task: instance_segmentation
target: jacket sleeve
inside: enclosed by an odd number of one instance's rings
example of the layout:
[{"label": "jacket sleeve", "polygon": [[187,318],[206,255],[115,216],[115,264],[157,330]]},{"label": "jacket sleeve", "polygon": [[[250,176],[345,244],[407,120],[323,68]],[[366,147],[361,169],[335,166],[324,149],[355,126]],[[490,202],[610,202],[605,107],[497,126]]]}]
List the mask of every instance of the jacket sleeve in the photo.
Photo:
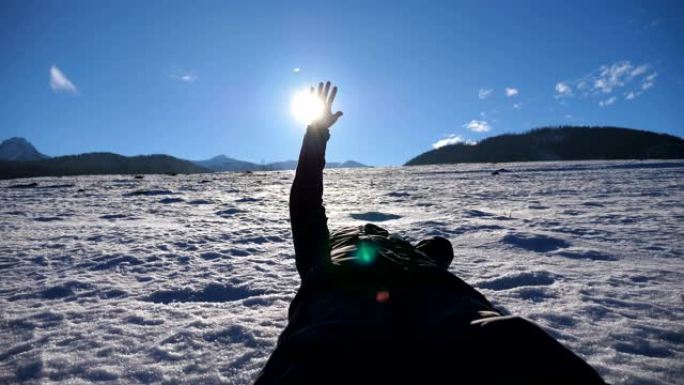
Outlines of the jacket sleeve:
[{"label": "jacket sleeve", "polygon": [[303,140],[294,180],[291,189],[289,205],[293,239],[294,244],[297,270],[302,279],[315,267],[329,262],[330,258],[329,239],[329,233],[325,211],[322,200],[323,192],[323,169],[325,165],[325,153],[329,133],[328,129],[319,129],[309,126]]}]

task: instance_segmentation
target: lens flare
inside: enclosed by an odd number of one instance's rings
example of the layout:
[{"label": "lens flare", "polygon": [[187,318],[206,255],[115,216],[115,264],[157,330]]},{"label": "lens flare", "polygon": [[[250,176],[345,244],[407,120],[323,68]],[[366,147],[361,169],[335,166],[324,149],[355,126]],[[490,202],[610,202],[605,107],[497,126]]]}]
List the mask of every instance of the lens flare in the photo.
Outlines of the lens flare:
[{"label": "lens flare", "polygon": [[387,302],[390,298],[390,294],[389,291],[385,290],[381,290],[376,293],[376,301],[379,303],[383,303]]},{"label": "lens flare", "polygon": [[320,98],[312,93],[308,90],[303,90],[294,94],[291,103],[291,112],[296,120],[301,123],[307,125],[313,121],[320,118],[324,111],[324,104]]},{"label": "lens flare", "polygon": [[358,264],[365,265],[371,265],[375,261],[377,254],[377,246],[370,242],[360,241],[357,247],[356,256],[356,260]]}]

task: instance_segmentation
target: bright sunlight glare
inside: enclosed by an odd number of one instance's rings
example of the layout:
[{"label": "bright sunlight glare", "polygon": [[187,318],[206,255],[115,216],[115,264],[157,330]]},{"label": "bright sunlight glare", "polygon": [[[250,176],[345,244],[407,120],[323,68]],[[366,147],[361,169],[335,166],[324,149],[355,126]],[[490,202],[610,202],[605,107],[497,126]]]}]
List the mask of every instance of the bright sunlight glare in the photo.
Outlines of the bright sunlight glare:
[{"label": "bright sunlight glare", "polygon": [[294,95],[291,102],[291,111],[295,119],[299,122],[306,125],[310,124],[312,121],[321,117],[324,110],[324,104],[320,98],[312,93],[307,89],[296,92]]}]

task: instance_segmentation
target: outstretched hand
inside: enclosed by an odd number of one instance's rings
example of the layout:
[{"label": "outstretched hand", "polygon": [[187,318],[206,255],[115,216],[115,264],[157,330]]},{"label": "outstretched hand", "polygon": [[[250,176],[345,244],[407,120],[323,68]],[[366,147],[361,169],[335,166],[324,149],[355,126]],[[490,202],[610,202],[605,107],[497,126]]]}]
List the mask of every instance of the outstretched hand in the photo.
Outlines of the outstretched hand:
[{"label": "outstretched hand", "polygon": [[311,94],[318,97],[323,102],[324,106],[321,117],[311,122],[310,127],[317,129],[329,129],[343,114],[340,110],[332,114],[332,105],[335,99],[337,92],[337,87],[332,87],[332,91],[330,90],[332,82],[328,81],[324,84],[320,82],[316,91],[313,86],[311,89]]}]

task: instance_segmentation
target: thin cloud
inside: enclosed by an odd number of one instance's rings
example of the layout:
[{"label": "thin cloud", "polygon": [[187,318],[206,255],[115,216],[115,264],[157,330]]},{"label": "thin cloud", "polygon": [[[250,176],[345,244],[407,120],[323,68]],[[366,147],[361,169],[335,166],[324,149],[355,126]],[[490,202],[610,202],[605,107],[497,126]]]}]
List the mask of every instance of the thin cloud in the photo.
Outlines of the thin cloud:
[{"label": "thin cloud", "polygon": [[50,69],[50,86],[53,91],[57,93],[64,92],[72,94],[78,94],[78,89],[55,64]]},{"label": "thin cloud", "polygon": [[492,89],[487,89],[481,88],[478,92],[478,98],[481,99],[486,99],[490,97],[493,91]]},{"label": "thin cloud", "polygon": [[612,105],[616,100],[616,99],[615,95],[604,100],[599,101],[599,105],[600,107],[604,107]]},{"label": "thin cloud", "polygon": [[176,73],[169,75],[170,78],[179,81],[187,83],[191,83],[195,82],[198,78],[195,72],[188,72],[186,73]]},{"label": "thin cloud", "polygon": [[628,81],[634,76],[630,75],[634,72],[639,73],[639,72],[644,73],[639,69],[636,68],[628,61],[615,63],[609,66],[605,65],[600,67],[598,77],[593,80],[594,91],[605,93],[611,93],[616,88],[624,87],[627,81]]},{"label": "thin cloud", "polygon": [[633,100],[635,99],[649,89],[653,87],[655,83],[655,78],[659,75],[655,72],[641,79],[641,85],[636,89],[632,91],[625,93],[625,100]]},{"label": "thin cloud", "polygon": [[648,65],[640,65],[632,70],[630,74],[631,77],[636,77],[640,75],[645,74],[649,68]]},{"label": "thin cloud", "polygon": [[292,69],[292,72],[294,73],[298,73],[302,70],[301,69],[300,67],[296,67]]},{"label": "thin cloud", "polygon": [[471,121],[463,125],[463,127],[468,129],[474,132],[487,132],[491,130],[491,127],[489,123],[483,120],[471,120]]},{"label": "thin cloud", "polygon": [[474,145],[477,143],[472,140],[466,139],[458,135],[452,134],[445,138],[440,140],[432,144],[433,149],[437,149],[449,145],[459,144],[460,143],[468,145]]},{"label": "thin cloud", "polygon": [[572,90],[571,86],[566,83],[562,82],[558,82],[555,87],[556,95],[557,98],[561,97],[565,97],[572,96]]},{"label": "thin cloud", "polygon": [[515,96],[519,94],[519,90],[515,88],[505,88],[505,93],[507,97],[511,97]]},{"label": "thin cloud", "polygon": [[629,60],[623,60],[608,65],[604,65],[574,81],[563,81],[556,84],[556,98],[575,96],[573,89],[577,91],[577,96],[600,99],[597,105],[604,107],[613,104],[617,99],[613,94],[618,93],[625,96],[625,100],[632,100],[655,86],[655,80],[659,73],[653,71],[650,64],[633,65]]},{"label": "thin cloud", "polygon": [[655,82],[655,78],[656,78],[658,74],[654,72],[648,76],[644,79],[641,85],[641,89],[645,91],[653,87]]}]

